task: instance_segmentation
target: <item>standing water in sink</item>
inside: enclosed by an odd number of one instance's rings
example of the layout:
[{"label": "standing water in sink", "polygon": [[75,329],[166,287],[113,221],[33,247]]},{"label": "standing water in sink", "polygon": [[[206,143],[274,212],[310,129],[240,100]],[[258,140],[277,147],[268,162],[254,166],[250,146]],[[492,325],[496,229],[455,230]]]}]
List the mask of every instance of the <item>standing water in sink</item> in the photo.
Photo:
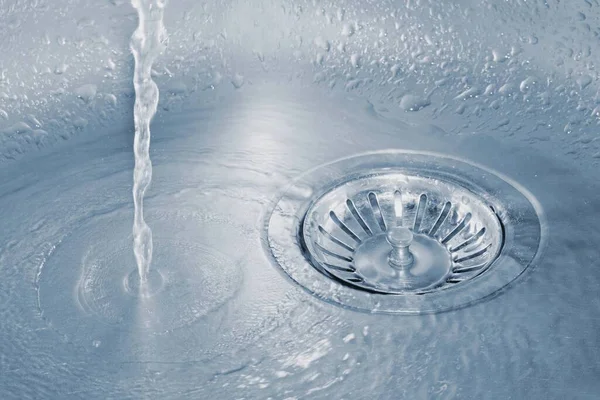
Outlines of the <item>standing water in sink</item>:
[{"label": "standing water in sink", "polygon": [[132,4],[138,13],[139,24],[130,41],[130,47],[135,59],[134,82],[135,93],[134,118],[135,128],[134,149],[135,159],[133,193],[135,211],[133,229],[134,251],[140,279],[142,285],[147,281],[153,250],[152,231],[143,218],[143,201],[145,192],[152,180],[152,164],[149,156],[150,136],[150,123],[156,111],[159,98],[159,89],[151,77],[152,64],[164,47],[167,37],[163,22],[163,12],[166,0],[132,0]]}]

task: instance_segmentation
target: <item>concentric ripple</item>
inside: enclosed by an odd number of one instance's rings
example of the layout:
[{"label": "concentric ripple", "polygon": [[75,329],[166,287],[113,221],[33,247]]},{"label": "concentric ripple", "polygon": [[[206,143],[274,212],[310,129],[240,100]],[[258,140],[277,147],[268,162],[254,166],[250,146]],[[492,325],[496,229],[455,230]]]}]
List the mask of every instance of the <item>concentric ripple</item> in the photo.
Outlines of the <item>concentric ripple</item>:
[{"label": "concentric ripple", "polygon": [[94,337],[111,326],[120,330],[161,334],[190,325],[224,305],[235,295],[242,282],[242,274],[238,265],[220,251],[201,244],[207,242],[201,238],[215,229],[204,222],[181,218],[181,214],[171,218],[163,216],[154,222],[161,229],[156,238],[157,248],[154,265],[148,278],[148,284],[140,286],[135,260],[130,248],[131,236],[126,233],[129,229],[129,220],[125,212],[119,211],[92,219],[68,236],[59,244],[41,269],[39,281],[39,306],[43,316],[52,327],[67,334],[83,334],[85,338]]}]

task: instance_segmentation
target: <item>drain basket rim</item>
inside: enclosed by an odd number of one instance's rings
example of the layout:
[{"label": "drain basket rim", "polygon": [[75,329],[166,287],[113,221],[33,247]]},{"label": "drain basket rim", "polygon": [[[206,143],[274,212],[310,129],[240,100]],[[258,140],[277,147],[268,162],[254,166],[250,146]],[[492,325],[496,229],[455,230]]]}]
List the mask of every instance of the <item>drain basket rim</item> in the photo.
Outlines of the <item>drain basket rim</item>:
[{"label": "drain basket rim", "polygon": [[[266,243],[272,259],[291,279],[310,293],[323,300],[347,308],[372,313],[411,314],[436,313],[465,307],[494,296],[520,276],[535,260],[543,243],[542,228],[544,222],[541,207],[531,193],[514,181],[486,167],[461,159],[438,153],[397,150],[386,150],[360,154],[336,160],[316,167],[299,176],[289,184],[277,200],[265,223]],[[350,287],[316,266],[306,256],[306,245],[303,241],[302,229],[307,211],[326,193],[347,181],[353,176],[365,176],[376,170],[405,173],[412,171],[416,176],[426,172],[474,193],[491,208],[502,228],[503,243],[498,254],[485,271],[458,285],[433,292],[400,294],[374,293]],[[528,229],[513,229],[511,222],[524,220],[529,222]],[[502,199],[510,202],[514,207],[505,207]],[[282,227],[284,236],[277,235]]]}]

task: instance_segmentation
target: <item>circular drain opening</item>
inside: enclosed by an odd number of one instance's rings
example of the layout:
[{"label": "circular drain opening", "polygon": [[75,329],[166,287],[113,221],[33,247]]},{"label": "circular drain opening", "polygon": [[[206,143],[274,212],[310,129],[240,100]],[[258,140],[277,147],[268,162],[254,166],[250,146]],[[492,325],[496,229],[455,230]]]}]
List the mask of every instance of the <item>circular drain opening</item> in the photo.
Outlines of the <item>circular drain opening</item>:
[{"label": "circular drain opening", "polygon": [[278,264],[298,283],[320,298],[346,306],[371,312],[414,313],[437,312],[466,306],[496,293],[519,276],[529,265],[536,255],[541,237],[541,224],[536,200],[523,189],[487,169],[455,159],[438,155],[402,152],[377,152],[344,159],[316,168],[297,179],[278,202],[268,222],[267,238],[271,252]]}]

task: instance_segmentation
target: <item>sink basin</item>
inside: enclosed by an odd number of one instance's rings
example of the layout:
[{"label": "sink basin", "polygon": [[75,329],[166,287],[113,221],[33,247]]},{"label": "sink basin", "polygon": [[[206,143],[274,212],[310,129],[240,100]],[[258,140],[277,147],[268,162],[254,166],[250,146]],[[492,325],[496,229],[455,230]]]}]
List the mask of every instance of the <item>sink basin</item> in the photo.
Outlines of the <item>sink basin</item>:
[{"label": "sink basin", "polygon": [[[0,398],[45,398],[392,399],[438,398],[483,399],[594,399],[600,392],[600,267],[600,202],[598,120],[598,22],[600,6],[596,1],[512,0],[503,2],[402,0],[398,1],[169,1],[163,13],[169,44],[153,65],[152,76],[161,93],[151,128],[152,183],[145,197],[145,218],[154,235],[154,256],[145,292],[134,278],[132,177],[133,173],[133,61],[128,42],[139,21],[128,0],[72,1],[24,0],[0,5],[0,240]],[[462,242],[434,243],[442,258],[485,226],[489,235],[489,273],[474,274],[470,282],[448,283],[450,269],[482,249],[478,236],[471,241],[473,251],[451,259],[425,283],[385,283],[392,293],[374,293],[321,267],[330,262],[296,230],[305,214],[286,213],[292,203],[305,211],[315,203],[315,229],[341,228],[325,218],[359,193],[373,213],[372,181],[359,182],[349,189],[340,184],[354,175],[351,167],[321,174],[313,186],[302,179],[326,165],[370,154],[372,168],[385,166],[379,155],[391,153],[432,154],[454,162],[431,164],[439,181],[422,183],[423,169],[414,169],[412,204],[402,203],[417,243],[426,243],[445,202],[428,201],[432,214],[418,214],[421,191],[464,205],[443,231],[449,235],[469,211],[473,216]],[[270,240],[269,218],[276,212],[289,219],[285,241]],[[384,193],[394,193],[410,165],[395,163]],[[314,188],[337,188],[318,214],[322,192]],[[384,268],[392,247],[375,248]],[[363,222],[376,233],[380,226],[375,213]],[[473,164],[483,172],[463,175],[459,168]],[[412,312],[382,312],[391,302]],[[516,190],[495,190],[494,176]],[[427,295],[433,285],[444,307]],[[439,187],[456,175],[461,185]],[[517,250],[505,254],[504,237]],[[282,257],[292,264],[294,273],[279,261]],[[488,284],[495,290],[471,292]],[[426,311],[417,302],[435,305]],[[351,210],[338,213],[356,219]]]}]

